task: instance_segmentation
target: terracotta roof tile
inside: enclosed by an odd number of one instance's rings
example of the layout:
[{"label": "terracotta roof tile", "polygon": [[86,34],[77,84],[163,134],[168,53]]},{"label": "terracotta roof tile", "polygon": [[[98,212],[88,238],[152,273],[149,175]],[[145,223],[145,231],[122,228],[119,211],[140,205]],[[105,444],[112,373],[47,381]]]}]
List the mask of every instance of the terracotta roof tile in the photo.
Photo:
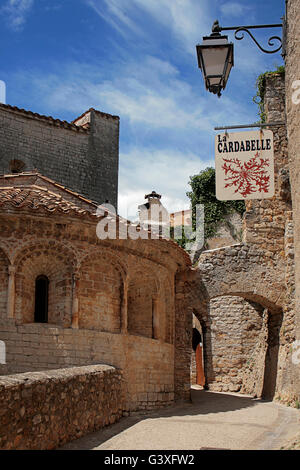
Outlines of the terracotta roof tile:
[{"label": "terracotta roof tile", "polygon": [[[37,172],[29,172],[17,174],[0,176],[0,209],[15,209],[19,210],[26,209],[38,212],[72,216],[93,220],[97,221],[98,217],[96,211],[99,205],[68,189],[52,180],[41,175]],[[163,243],[168,251],[171,246],[182,254],[187,266],[191,266],[191,261],[189,255],[175,241],[157,236],[153,241]],[[124,226],[129,225],[137,225],[115,214],[109,214],[112,218],[116,218],[118,222]],[[50,184],[51,190],[47,187],[43,186],[43,181]],[[71,194],[72,200],[68,199]],[[149,229],[148,234],[152,233]],[[61,192],[55,192],[56,189]]]},{"label": "terracotta roof tile", "polygon": [[92,210],[83,209],[75,204],[44,188],[32,186],[27,188],[25,187],[4,187],[0,188],[0,207],[10,207],[20,209],[27,208],[35,211],[40,210],[51,213],[57,212],[63,214],[95,217],[95,208]]}]

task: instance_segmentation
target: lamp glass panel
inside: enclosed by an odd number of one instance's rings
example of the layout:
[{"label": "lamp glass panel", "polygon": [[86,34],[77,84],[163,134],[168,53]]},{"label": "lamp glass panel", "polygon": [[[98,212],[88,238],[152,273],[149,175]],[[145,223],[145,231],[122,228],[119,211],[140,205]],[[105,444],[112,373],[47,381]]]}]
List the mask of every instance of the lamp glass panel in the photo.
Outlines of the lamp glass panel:
[{"label": "lamp glass panel", "polygon": [[225,62],[227,57],[228,47],[220,47],[214,46],[216,47],[211,47],[202,49],[203,60],[205,67],[206,76],[215,75],[223,76]]},{"label": "lamp glass panel", "polygon": [[232,66],[233,62],[233,58],[232,51],[230,51],[228,61],[227,67],[225,71],[225,84],[227,83],[229,75],[233,65]]},{"label": "lamp glass panel", "polygon": [[208,78],[209,84],[212,85],[219,85],[222,79],[221,75],[220,77],[218,77]]}]

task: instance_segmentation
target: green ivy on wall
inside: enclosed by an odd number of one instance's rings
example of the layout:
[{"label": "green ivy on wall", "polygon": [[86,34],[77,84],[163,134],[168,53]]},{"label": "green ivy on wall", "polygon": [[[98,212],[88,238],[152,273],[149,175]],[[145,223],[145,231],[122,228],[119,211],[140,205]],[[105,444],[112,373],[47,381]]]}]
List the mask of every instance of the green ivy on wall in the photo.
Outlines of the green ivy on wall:
[{"label": "green ivy on wall", "polygon": [[217,235],[218,228],[221,222],[225,221],[227,215],[236,212],[243,216],[245,209],[245,205],[244,201],[221,201],[216,198],[215,175],[215,169],[211,167],[208,167],[197,175],[191,176],[190,179],[189,184],[192,190],[186,193],[191,202],[192,208],[194,208],[198,203],[204,205],[204,239],[206,240]]},{"label": "green ivy on wall", "polygon": [[253,98],[253,102],[258,105],[259,109],[259,114],[261,124],[266,122],[266,117],[264,109],[264,99],[266,88],[266,77],[270,75],[279,74],[285,75],[285,66],[278,66],[276,70],[274,71],[267,71],[260,75],[257,79],[256,84],[257,92],[255,96]]}]

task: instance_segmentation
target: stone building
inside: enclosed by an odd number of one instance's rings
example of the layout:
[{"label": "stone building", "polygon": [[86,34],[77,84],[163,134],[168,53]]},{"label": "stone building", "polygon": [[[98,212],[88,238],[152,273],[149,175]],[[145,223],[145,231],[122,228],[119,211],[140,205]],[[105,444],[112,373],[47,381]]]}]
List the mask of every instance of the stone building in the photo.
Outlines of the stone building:
[{"label": "stone building", "polygon": [[109,201],[117,210],[119,148],[119,117],[101,112],[91,108],[71,123],[63,121],[0,103],[0,173],[4,174],[17,173],[21,171],[31,171],[35,170],[48,177],[100,204]]},{"label": "stone building", "polygon": [[174,397],[174,352],[175,307],[174,296],[175,276],[178,271],[185,270],[190,263],[187,255],[176,243],[166,240],[122,239],[127,226],[122,219],[117,219],[117,240],[98,240],[96,229],[99,218],[96,214],[97,205],[78,194],[37,173],[22,173],[0,177],[0,246],[1,250],[0,337],[5,341],[7,349],[7,363],[0,366],[0,373],[7,374],[101,363],[110,364],[123,370],[126,383],[127,396],[125,410],[143,409],[172,402]]}]

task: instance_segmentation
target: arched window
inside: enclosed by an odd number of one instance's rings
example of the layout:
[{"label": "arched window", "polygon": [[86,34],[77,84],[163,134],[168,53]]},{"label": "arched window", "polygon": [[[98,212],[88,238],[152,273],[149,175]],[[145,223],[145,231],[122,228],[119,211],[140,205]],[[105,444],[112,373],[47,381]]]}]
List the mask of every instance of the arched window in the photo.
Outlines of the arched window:
[{"label": "arched window", "polygon": [[48,293],[49,281],[47,277],[43,275],[36,277],[35,286],[35,308],[34,321],[38,323],[48,323]]},{"label": "arched window", "polygon": [[14,174],[20,173],[24,170],[25,166],[24,162],[20,160],[16,159],[12,160],[11,160],[9,165],[10,169],[10,171]]}]

